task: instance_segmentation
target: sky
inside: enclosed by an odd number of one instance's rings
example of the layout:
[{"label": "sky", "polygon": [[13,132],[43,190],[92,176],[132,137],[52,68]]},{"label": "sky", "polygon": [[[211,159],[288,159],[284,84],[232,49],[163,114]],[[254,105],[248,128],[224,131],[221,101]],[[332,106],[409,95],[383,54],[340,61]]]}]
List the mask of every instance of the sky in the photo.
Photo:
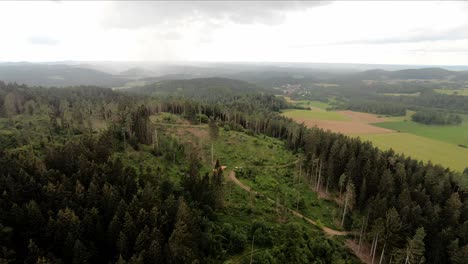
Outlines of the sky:
[{"label": "sky", "polygon": [[273,1],[188,1],[166,2],[144,1],[140,2],[110,1],[56,1],[12,2],[0,1],[0,61],[61,61],[65,60],[84,61],[203,61],[230,62],[299,62],[397,64],[430,65],[468,65],[468,2],[432,1]]}]

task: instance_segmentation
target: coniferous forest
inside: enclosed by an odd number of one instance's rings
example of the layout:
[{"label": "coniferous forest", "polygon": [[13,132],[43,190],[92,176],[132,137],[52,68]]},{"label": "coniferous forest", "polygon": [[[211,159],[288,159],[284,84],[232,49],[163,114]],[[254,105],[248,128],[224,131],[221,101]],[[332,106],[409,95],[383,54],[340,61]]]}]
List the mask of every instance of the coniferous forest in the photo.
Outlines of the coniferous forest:
[{"label": "coniferous forest", "polygon": [[[171,126],[207,126],[210,138],[219,138],[221,133],[231,131],[260,140],[268,138],[282,142],[282,148],[298,157],[299,181],[310,184],[310,193],[321,189],[340,195],[342,203],[337,223],[343,231],[349,231],[348,238],[368,247],[374,259],[386,263],[465,263],[468,253],[468,198],[466,187],[460,180],[461,174],[431,163],[425,163],[388,151],[383,151],[360,139],[305,126],[279,115],[280,110],[288,107],[288,103],[281,97],[261,92],[223,94],[223,90],[209,89],[194,99],[182,94],[157,97],[145,96],[143,89],[137,93],[119,92],[97,87],[41,88],[0,82],[0,211],[0,263],[221,263],[246,253],[243,263],[358,263],[357,259],[341,240],[327,237],[318,230],[310,231],[304,221],[290,216],[280,220],[255,221],[245,224],[239,220],[242,213],[254,220],[261,206],[262,196],[244,198],[250,204],[240,213],[229,207],[239,188],[227,182],[228,173],[212,149],[209,166],[202,158],[201,149],[157,125],[161,123],[172,123],[171,118],[182,118],[185,123]],[[210,98],[223,97],[222,103]],[[304,207],[298,203],[297,211]],[[170,114],[167,118],[154,119]]]}]

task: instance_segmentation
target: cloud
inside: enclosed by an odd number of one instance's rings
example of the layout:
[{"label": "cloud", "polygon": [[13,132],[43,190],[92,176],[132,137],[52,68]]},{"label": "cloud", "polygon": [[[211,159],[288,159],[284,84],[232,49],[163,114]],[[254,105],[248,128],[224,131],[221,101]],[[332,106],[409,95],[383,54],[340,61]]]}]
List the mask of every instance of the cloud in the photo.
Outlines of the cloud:
[{"label": "cloud", "polygon": [[398,36],[393,36],[381,38],[373,38],[356,40],[332,42],[320,43],[307,44],[290,46],[292,48],[297,48],[318,47],[322,46],[355,45],[363,45],[374,44],[378,45],[393,44],[406,44],[426,42],[441,41],[453,41],[464,40],[468,39],[468,24],[458,26],[446,29],[419,29],[413,30],[409,32],[403,33]]},{"label": "cloud", "polygon": [[[456,40],[468,39],[468,24],[467,24],[456,27],[442,30],[419,30],[411,32],[406,36],[399,36],[386,38],[376,39],[372,39],[360,41],[356,41],[356,43],[375,44],[381,44],[404,43],[416,43],[430,41]],[[349,45],[353,43],[348,42]]]},{"label": "cloud", "polygon": [[32,36],[27,39],[28,42],[35,45],[52,45],[50,46],[57,45],[59,42],[59,40],[46,36]]},{"label": "cloud", "polygon": [[208,19],[215,20],[228,20],[235,23],[242,24],[251,24],[255,23],[264,24],[278,24],[284,21],[285,14],[290,11],[299,11],[330,3],[329,1],[222,1],[171,1],[155,2],[151,1],[131,2],[118,1],[112,3],[108,13],[102,18],[102,25],[105,27],[130,29],[150,26],[173,22],[185,22],[200,21]]}]

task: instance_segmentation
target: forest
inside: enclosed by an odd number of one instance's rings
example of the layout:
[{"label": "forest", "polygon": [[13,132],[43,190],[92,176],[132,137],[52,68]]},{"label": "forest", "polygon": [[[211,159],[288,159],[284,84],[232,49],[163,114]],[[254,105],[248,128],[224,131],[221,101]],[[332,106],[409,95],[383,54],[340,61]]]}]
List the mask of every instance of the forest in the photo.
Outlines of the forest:
[{"label": "forest", "polygon": [[439,112],[431,111],[423,111],[425,112],[420,111],[411,116],[413,121],[429,125],[431,124],[440,125],[457,125],[461,124],[463,120],[462,119],[459,115],[453,114],[447,114]]},{"label": "forest", "polygon": [[[301,178],[313,188],[341,194],[344,201],[341,223],[344,229],[354,232],[359,242],[369,245],[373,257],[386,263],[464,263],[468,255],[468,198],[466,186],[459,181],[461,174],[431,163],[424,163],[390,151],[383,151],[359,139],[314,128],[308,128],[280,115],[278,111],[289,107],[284,98],[259,91],[247,95],[225,96],[225,101],[190,99],[180,94],[152,97],[141,91],[123,93],[96,87],[42,88],[0,82],[1,143],[0,154],[0,211],[0,260],[5,263],[219,263],[247,249],[253,238],[249,228],[255,228],[255,242],[271,249],[255,259],[256,263],[307,263],[314,260],[323,263],[342,263],[354,261],[334,242],[324,243],[325,238],[312,237],[300,226],[290,223],[282,229],[272,229],[259,223],[246,229],[231,222],[221,222],[218,215],[225,213],[226,181],[219,161],[210,168],[205,168],[196,149],[169,134],[156,135],[150,116],[168,112],[196,124],[207,122],[214,129],[232,130],[251,135],[263,135],[284,141],[284,148],[300,156]],[[145,167],[139,162],[133,163],[130,154],[147,153],[157,163]],[[213,89],[199,92],[199,98],[212,98]],[[215,96],[232,93],[220,88]]]}]

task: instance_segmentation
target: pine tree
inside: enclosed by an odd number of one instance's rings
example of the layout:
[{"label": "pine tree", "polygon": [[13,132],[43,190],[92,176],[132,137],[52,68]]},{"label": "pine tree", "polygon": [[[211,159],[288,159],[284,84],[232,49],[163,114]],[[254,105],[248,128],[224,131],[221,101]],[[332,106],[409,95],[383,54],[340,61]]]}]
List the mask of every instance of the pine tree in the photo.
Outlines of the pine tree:
[{"label": "pine tree", "polygon": [[76,239],[73,248],[73,264],[83,264],[88,263],[89,253],[89,251],[83,244],[79,239]]},{"label": "pine tree", "polygon": [[411,263],[420,264],[424,263],[425,261],[424,255],[425,249],[424,239],[426,235],[425,231],[423,227],[421,227],[417,229],[415,234],[412,239],[409,239],[407,243],[406,253],[405,264]]},{"label": "pine tree", "polygon": [[196,247],[193,231],[194,226],[193,217],[190,210],[182,198],[179,200],[179,204],[176,218],[176,222],[173,230],[168,242],[168,262],[177,264],[190,263],[198,259],[195,251]]},{"label": "pine tree", "polygon": [[150,239],[149,234],[150,230],[149,230],[148,226],[145,226],[139,234],[136,239],[134,249],[134,253],[136,253],[138,254],[143,251],[149,247]]}]

